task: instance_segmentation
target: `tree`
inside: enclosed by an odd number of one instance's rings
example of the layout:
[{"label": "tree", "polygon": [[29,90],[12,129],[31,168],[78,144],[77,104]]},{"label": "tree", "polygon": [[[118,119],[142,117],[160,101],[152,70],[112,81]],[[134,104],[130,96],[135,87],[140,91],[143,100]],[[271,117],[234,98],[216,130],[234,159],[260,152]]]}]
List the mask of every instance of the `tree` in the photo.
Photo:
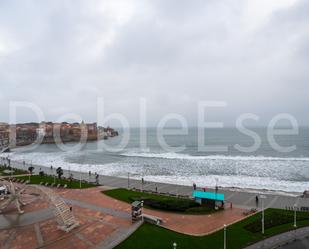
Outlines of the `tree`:
[{"label": "tree", "polygon": [[56,171],[57,174],[59,179],[61,179],[61,177],[63,174],[63,169],[60,167],[58,167]]},{"label": "tree", "polygon": [[28,168],[28,170],[32,176],[34,169],[34,168],[35,167],[31,166]]}]

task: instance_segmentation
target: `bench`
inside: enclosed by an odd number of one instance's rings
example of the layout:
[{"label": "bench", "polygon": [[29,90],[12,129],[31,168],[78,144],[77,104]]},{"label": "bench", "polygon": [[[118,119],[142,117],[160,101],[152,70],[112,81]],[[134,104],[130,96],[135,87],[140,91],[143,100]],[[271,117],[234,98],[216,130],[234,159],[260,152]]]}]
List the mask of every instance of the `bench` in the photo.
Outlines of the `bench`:
[{"label": "bench", "polygon": [[158,217],[146,214],[143,214],[144,221],[145,221],[152,224],[160,225],[163,221],[160,217]]},{"label": "bench", "polygon": [[243,214],[246,216],[253,214],[257,212],[257,209],[253,208],[252,209],[244,211]]}]

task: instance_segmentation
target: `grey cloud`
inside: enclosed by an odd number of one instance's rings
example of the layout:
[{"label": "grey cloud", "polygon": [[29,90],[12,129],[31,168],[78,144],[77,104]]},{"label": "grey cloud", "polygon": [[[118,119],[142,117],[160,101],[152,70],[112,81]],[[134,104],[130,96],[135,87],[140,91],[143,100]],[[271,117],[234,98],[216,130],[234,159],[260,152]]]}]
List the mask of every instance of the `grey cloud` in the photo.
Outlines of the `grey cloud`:
[{"label": "grey cloud", "polygon": [[[221,118],[228,124],[233,124],[238,114],[244,112],[253,112],[261,116],[261,123],[265,123],[271,116],[280,112],[289,112],[297,117],[301,124],[309,124],[307,112],[309,89],[308,84],[309,76],[307,68],[309,56],[309,19],[308,15],[309,5],[306,0],[298,0],[294,5],[274,11],[258,29],[249,31],[244,28],[245,1],[185,1],[143,1],[129,1],[133,11],[120,23],[112,12],[107,8],[98,7],[103,3],[112,3],[112,1],[94,1],[90,3],[85,1],[23,1],[0,2],[0,79],[1,93],[0,120],[8,120],[8,102],[14,100],[24,100],[33,101],[43,109],[47,119],[55,119],[67,112],[74,112],[83,116],[85,120],[93,121],[96,116],[96,97],[105,97],[107,113],[120,112],[127,116],[133,125],[137,125],[139,97],[145,97],[147,102],[149,125],[155,125],[163,114],[177,112],[187,117],[190,124],[195,125],[198,101],[220,100],[228,102],[228,109],[218,110],[214,117]],[[120,7],[129,2],[120,2],[118,9],[112,11],[126,11]],[[26,120],[28,114],[20,118]]]}]

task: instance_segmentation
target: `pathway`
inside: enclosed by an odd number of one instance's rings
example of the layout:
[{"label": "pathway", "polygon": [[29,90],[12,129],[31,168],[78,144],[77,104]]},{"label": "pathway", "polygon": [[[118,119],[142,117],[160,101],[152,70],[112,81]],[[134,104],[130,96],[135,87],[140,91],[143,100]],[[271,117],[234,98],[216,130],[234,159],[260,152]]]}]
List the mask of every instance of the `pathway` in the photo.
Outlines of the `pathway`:
[{"label": "pathway", "polygon": [[[269,238],[247,247],[244,249],[267,249],[280,248],[280,247],[292,242],[292,244],[295,239],[297,240],[301,240],[309,236],[309,227],[303,227],[305,228],[300,228],[293,231],[286,232]],[[295,247],[290,247],[293,248]],[[307,248],[309,247],[304,247]]]}]

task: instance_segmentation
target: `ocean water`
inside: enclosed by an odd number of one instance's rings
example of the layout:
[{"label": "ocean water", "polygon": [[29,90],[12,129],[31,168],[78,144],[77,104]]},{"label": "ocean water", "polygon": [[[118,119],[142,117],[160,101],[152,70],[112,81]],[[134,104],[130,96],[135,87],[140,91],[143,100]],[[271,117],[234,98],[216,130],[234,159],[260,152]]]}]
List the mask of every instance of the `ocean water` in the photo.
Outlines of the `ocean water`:
[{"label": "ocean water", "polygon": [[[298,135],[276,136],[276,142],[282,146],[296,145],[296,149],[288,153],[279,152],[272,148],[268,141],[265,128],[250,128],[259,135],[262,143],[258,150],[249,153],[241,152],[234,148],[234,145],[249,146],[253,144],[252,138],[241,133],[234,128],[214,129],[205,130],[205,136],[203,140],[206,145],[228,145],[228,151],[220,152],[203,152],[198,149],[198,132],[196,128],[190,128],[187,135],[164,136],[166,143],[173,148],[183,145],[184,149],[178,153],[162,148],[157,138],[156,128],[146,128],[146,147],[140,144],[140,129],[133,129],[120,131],[120,136],[106,140],[87,143],[82,150],[76,152],[72,151],[62,151],[55,145],[41,145],[34,150],[28,151],[17,149],[8,154],[12,160],[31,162],[37,165],[52,166],[56,167],[60,166],[67,169],[97,172],[104,175],[126,177],[130,172],[130,177],[160,182],[176,183],[190,186],[194,182],[200,186],[214,187],[217,181],[219,186],[258,189],[293,192],[302,192],[309,187],[309,128],[300,128]],[[99,149],[104,145],[115,150],[128,131],[130,135],[127,146],[118,152]],[[72,147],[75,144],[67,144]]]}]

